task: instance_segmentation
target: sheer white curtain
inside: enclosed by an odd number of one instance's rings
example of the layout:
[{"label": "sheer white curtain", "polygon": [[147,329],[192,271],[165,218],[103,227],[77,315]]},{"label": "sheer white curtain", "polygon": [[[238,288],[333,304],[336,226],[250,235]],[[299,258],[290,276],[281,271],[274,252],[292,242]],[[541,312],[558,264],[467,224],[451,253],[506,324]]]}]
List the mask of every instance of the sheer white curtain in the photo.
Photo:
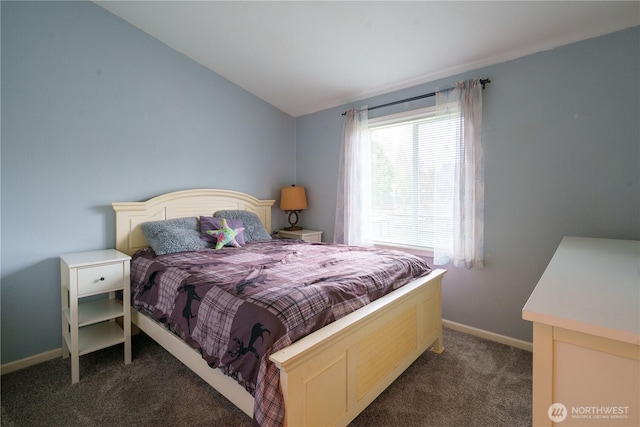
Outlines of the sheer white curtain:
[{"label": "sheer white curtain", "polygon": [[436,95],[436,104],[437,114],[441,117],[454,121],[456,132],[456,144],[455,167],[445,167],[438,170],[435,177],[437,214],[436,219],[436,247],[434,247],[434,265],[441,265],[451,263],[456,267],[473,268],[481,268],[483,264],[484,224],[484,181],[483,148],[481,139],[482,129],[482,87],[478,78],[466,81],[459,82],[452,88],[438,91]]},{"label": "sheer white curtain", "polygon": [[363,246],[372,246],[370,217],[371,195],[371,176],[370,165],[371,151],[368,126],[368,111],[366,106],[359,109],[352,109],[346,112],[343,133],[343,137],[339,168],[334,235],[334,243]]}]

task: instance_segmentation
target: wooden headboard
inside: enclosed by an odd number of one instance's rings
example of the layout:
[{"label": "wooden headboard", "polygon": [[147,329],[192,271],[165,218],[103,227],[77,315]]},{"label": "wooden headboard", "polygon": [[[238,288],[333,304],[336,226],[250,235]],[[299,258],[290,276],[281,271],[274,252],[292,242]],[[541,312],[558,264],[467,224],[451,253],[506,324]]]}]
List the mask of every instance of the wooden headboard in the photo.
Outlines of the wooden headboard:
[{"label": "wooden headboard", "polygon": [[146,201],[140,202],[116,202],[112,203],[116,216],[116,249],[124,253],[131,255],[140,249],[148,246],[140,227],[143,222],[184,217],[212,216],[215,211],[222,210],[244,210],[254,212],[260,219],[264,225],[267,232],[271,233],[271,208],[276,200],[259,200],[252,196],[231,190],[211,189],[193,189],[173,192],[157,196]]}]

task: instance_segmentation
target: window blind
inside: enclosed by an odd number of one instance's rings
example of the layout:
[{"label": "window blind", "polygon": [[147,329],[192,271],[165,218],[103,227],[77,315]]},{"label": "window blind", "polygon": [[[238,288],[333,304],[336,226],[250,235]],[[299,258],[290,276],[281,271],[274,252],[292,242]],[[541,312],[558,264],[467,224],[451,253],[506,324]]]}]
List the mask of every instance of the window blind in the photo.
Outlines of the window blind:
[{"label": "window blind", "polygon": [[455,145],[458,121],[453,117],[435,117],[435,107],[412,112],[370,120],[369,126],[372,148],[372,199],[373,239],[376,243],[432,249],[435,236],[434,220],[436,215],[448,215],[434,204],[434,195],[439,191],[446,191],[450,181],[438,179],[442,174],[453,173],[455,166]]}]

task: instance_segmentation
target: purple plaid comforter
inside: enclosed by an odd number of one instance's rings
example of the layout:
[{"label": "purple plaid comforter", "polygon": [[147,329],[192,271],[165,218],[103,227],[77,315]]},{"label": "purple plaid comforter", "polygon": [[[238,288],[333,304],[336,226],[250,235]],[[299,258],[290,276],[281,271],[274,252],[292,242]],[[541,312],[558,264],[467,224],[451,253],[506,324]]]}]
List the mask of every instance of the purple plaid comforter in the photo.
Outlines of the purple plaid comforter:
[{"label": "purple plaid comforter", "polygon": [[241,248],[206,249],[201,251],[156,256],[151,249],[144,249],[134,255],[131,268],[132,304],[139,310],[160,322],[200,352],[211,367],[217,367],[240,383],[255,397],[254,424],[264,427],[283,424],[284,409],[278,370],[268,359],[271,354],[411,281],[430,272],[430,267],[421,259],[403,252],[279,239],[250,243]]}]

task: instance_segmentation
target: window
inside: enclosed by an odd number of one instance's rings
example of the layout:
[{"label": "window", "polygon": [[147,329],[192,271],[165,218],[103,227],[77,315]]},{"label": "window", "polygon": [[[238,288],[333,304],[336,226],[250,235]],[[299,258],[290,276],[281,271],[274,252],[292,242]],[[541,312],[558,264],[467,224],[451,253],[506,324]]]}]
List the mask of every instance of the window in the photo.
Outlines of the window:
[{"label": "window", "polygon": [[441,214],[434,201],[434,196],[442,187],[438,178],[440,171],[452,172],[455,167],[456,125],[457,121],[453,116],[445,117],[435,115],[435,107],[368,120],[371,142],[372,198],[372,212],[373,240],[376,245],[394,246],[421,251],[432,250],[436,238],[435,229],[435,217]]}]

